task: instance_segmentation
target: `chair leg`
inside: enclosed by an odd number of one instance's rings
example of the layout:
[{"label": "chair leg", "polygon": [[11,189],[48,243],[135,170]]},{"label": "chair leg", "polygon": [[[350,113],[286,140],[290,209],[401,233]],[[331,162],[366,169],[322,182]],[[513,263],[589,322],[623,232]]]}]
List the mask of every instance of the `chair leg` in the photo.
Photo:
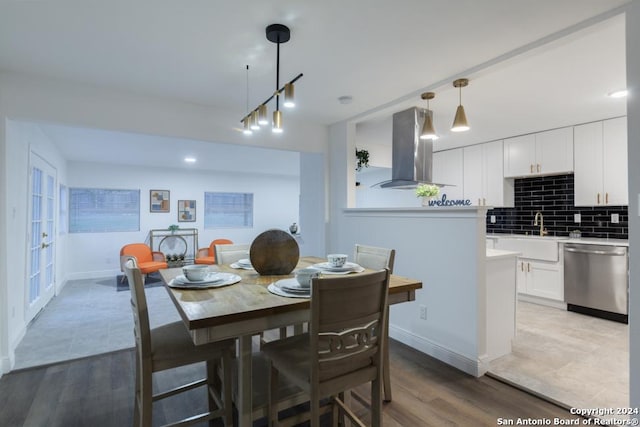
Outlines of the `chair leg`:
[{"label": "chair leg", "polygon": [[[221,390],[220,383],[218,376],[218,372],[219,364],[215,361],[211,360],[206,362],[207,387],[208,407],[209,412],[212,412],[218,409],[216,402],[212,395],[213,390]],[[209,420],[209,426],[214,427],[214,423],[213,420]],[[225,404],[226,407],[226,401]]]},{"label": "chair leg", "polygon": [[233,427],[233,415],[232,380],[231,376],[232,368],[232,362],[231,351],[228,349],[223,351],[222,365],[223,373],[223,388],[224,410],[224,421],[225,427]]},{"label": "chair leg", "polygon": [[279,371],[274,368],[272,363],[270,361],[269,363],[268,395],[267,405],[267,425],[270,427],[276,427],[278,424],[278,399],[277,394],[279,377],[278,379]]},{"label": "chair leg", "polygon": [[389,347],[388,343],[389,339],[389,307],[387,307],[386,319],[384,327],[384,341],[382,349],[383,353],[383,367],[382,372],[383,376],[384,396],[384,401],[389,403],[392,399],[390,372]]},{"label": "chair leg", "polygon": [[135,356],[135,373],[134,396],[134,402],[133,427],[140,427],[142,422],[142,414],[140,406],[141,400],[141,370],[139,354],[136,349]]},{"label": "chair leg", "polygon": [[382,399],[381,390],[382,386],[379,375],[375,380],[371,382],[371,427],[380,427],[382,424]]},{"label": "chair leg", "polygon": [[140,403],[139,408],[141,417],[141,427],[152,427],[152,398],[153,394],[152,385],[152,373],[150,367],[145,367],[151,363],[146,364],[142,364],[140,387]]},{"label": "chair leg", "polygon": [[310,423],[311,427],[320,427],[320,398],[318,392],[312,388],[310,395]]}]

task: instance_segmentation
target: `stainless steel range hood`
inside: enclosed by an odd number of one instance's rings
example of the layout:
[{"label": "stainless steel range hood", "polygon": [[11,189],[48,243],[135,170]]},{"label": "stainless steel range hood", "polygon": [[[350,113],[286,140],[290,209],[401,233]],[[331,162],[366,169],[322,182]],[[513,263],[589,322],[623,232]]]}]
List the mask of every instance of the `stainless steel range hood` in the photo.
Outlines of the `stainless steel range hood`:
[{"label": "stainless steel range hood", "polygon": [[[432,165],[433,143],[431,139],[423,140],[419,138],[421,129],[428,110],[416,107],[395,113],[393,117],[392,128],[392,179],[375,185],[377,187],[395,189],[412,189],[423,183],[433,184],[432,179]],[[435,184],[441,186],[444,184]]]}]

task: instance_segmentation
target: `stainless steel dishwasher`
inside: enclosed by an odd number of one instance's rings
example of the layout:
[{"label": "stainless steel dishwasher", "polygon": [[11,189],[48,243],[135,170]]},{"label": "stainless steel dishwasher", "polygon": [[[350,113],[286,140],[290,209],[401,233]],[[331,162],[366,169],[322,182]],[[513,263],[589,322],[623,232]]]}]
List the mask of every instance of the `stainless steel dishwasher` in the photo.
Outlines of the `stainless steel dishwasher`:
[{"label": "stainless steel dishwasher", "polygon": [[627,247],[621,246],[598,245],[567,243],[564,246],[564,292],[568,310],[628,323],[628,264]]}]

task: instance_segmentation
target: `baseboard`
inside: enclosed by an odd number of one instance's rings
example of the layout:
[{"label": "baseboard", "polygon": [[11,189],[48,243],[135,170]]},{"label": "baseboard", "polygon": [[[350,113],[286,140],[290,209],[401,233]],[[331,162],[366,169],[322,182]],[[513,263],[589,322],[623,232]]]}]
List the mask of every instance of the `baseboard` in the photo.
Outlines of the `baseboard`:
[{"label": "baseboard", "polygon": [[390,337],[426,354],[452,366],[470,375],[477,377],[482,376],[486,371],[486,364],[479,360],[475,360],[444,347],[425,338],[398,327],[391,325],[389,327],[389,335]]},{"label": "baseboard", "polygon": [[114,277],[120,274],[122,274],[120,270],[116,269],[117,270],[103,270],[97,271],[81,272],[71,273],[66,276],[66,281],[75,280],[80,280],[95,279],[107,277]]},{"label": "baseboard", "polygon": [[564,302],[530,295],[518,293],[518,300],[545,306],[556,308],[563,310],[567,310],[567,304]]},{"label": "baseboard", "polygon": [[9,357],[4,357],[0,358],[0,377],[1,379],[2,375],[11,371],[11,361]]}]

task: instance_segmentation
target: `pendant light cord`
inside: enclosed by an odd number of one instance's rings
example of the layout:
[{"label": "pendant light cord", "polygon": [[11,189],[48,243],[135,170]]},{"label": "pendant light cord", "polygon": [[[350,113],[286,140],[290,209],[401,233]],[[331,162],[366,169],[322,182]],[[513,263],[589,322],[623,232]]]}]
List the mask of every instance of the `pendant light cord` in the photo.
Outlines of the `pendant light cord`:
[{"label": "pendant light cord", "polygon": [[277,54],[276,75],[276,110],[279,110],[279,67],[280,47],[280,40],[278,35],[277,50]]},{"label": "pendant light cord", "polygon": [[249,65],[246,65],[246,109],[248,115],[249,113]]}]

